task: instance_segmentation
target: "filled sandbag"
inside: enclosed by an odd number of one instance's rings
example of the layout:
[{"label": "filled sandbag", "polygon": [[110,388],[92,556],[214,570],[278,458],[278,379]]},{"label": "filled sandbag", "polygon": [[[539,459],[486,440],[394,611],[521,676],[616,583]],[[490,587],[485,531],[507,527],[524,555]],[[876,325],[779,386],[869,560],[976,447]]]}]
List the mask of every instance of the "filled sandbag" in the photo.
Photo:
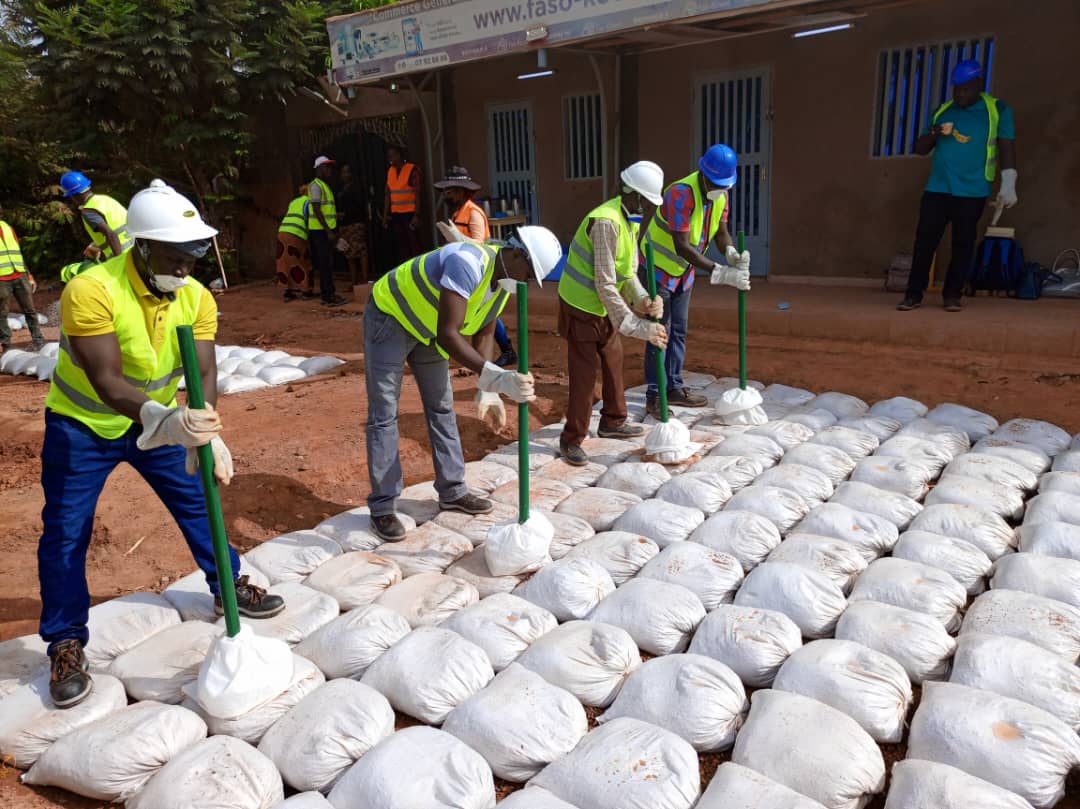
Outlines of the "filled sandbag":
[{"label": "filled sandbag", "polygon": [[974,453],[1004,457],[1026,468],[1034,474],[1041,474],[1049,470],[1051,466],[1051,457],[1037,446],[1005,438],[992,436],[980,440],[970,449]]},{"label": "filled sandbag", "polygon": [[[375,551],[384,541],[376,535],[372,527],[369,509],[365,506],[347,511],[329,518],[315,526],[314,530],[335,540],[345,552],[354,551]],[[406,514],[398,512],[398,516],[407,532],[416,528],[416,522]]]},{"label": "filled sandbag", "polygon": [[700,780],[698,758],[690,744],[669,731],[629,717],[621,717],[601,725],[587,734],[572,752],[549,765],[530,782],[544,788],[571,804],[596,809],[692,809],[700,794]]},{"label": "filled sandbag", "polygon": [[945,466],[960,454],[945,446],[934,442],[933,440],[910,435],[897,434],[882,443],[874,453],[875,456],[886,457],[895,457],[908,460],[928,469],[935,475],[939,474]]},{"label": "filled sandbag", "polygon": [[851,480],[866,484],[916,500],[921,500],[929,490],[929,484],[935,476],[934,471],[915,462],[902,458],[875,455],[861,460],[852,473]]},{"label": "filled sandbag", "polygon": [[708,454],[711,457],[725,456],[746,457],[753,458],[765,468],[771,467],[780,461],[784,454],[784,449],[774,440],[768,436],[758,435],[748,435],[744,433],[731,435],[710,450]]},{"label": "filled sandbag", "polygon": [[994,564],[991,586],[996,589],[1016,590],[1057,600],[1080,609],[1080,561],[1053,557],[1030,553],[1017,553],[1004,556]]},{"label": "filled sandbag", "polygon": [[827,410],[811,408],[803,406],[771,417],[776,418],[782,418],[787,421],[804,425],[816,432],[836,425],[839,421],[836,416]]},{"label": "filled sandbag", "polygon": [[1076,663],[1080,653],[1080,609],[1049,598],[1013,590],[995,589],[980,595],[969,608],[964,618],[961,635],[974,632],[1013,637],[1033,643],[1055,654],[1070,663]]},{"label": "filled sandbag", "polygon": [[584,618],[616,587],[607,571],[598,563],[582,558],[564,558],[542,568],[515,590],[514,594],[550,611],[560,622]]},{"label": "filled sandbag", "polygon": [[961,539],[977,547],[992,560],[996,560],[1017,543],[1013,531],[1001,516],[975,506],[960,504],[927,505],[911,522],[908,530],[916,530]]},{"label": "filled sandbag", "polygon": [[951,461],[945,468],[945,476],[953,475],[985,481],[996,485],[1005,486],[1024,492],[1034,490],[1039,483],[1039,477],[1027,468],[1004,457],[979,453],[966,453]]},{"label": "filled sandbag", "polygon": [[662,464],[651,462],[636,463],[630,462],[622,462],[610,465],[595,483],[597,487],[634,495],[641,499],[652,498],[660,486],[671,479],[671,475]]},{"label": "filled sandbag", "polygon": [[901,531],[906,529],[914,518],[923,508],[919,502],[903,495],[883,490],[868,484],[851,481],[840,483],[829,502],[845,505],[855,510],[879,516],[894,524]]},{"label": "filled sandbag", "polygon": [[1008,421],[1000,426],[994,433],[994,437],[1014,441],[1032,446],[1049,456],[1054,456],[1070,447],[1070,439],[1069,434],[1059,427],[1045,421],[1019,418]]},{"label": "filled sandbag", "polygon": [[1080,525],[1080,496],[1058,491],[1052,491],[1038,494],[1028,502],[1026,512],[1023,519],[1023,526],[1035,525],[1048,522],[1060,522],[1072,525]]},{"label": "filled sandbag", "polygon": [[794,563],[767,561],[748,573],[735,598],[735,605],[781,612],[791,618],[806,638],[821,638],[830,636],[847,603],[841,588],[827,575],[817,570]]},{"label": "filled sandbag", "polygon": [[893,557],[923,563],[947,572],[962,585],[970,595],[976,595],[986,590],[986,582],[994,563],[978,548],[965,540],[916,530],[910,530],[902,534],[892,553]]},{"label": "filled sandbag", "polygon": [[678,505],[655,499],[642,502],[631,507],[615,520],[612,526],[613,530],[622,531],[643,535],[653,540],[662,549],[674,542],[686,540],[696,528],[704,522],[706,516],[700,509]]},{"label": "filled sandbag", "polygon": [[804,443],[812,437],[815,431],[806,425],[781,419],[751,428],[744,434],[749,435],[763,435],[769,437],[783,448],[785,452]]},{"label": "filled sandbag", "polygon": [[519,783],[529,780],[549,764],[570,753],[588,731],[588,722],[583,706],[572,694],[548,682],[538,674],[517,664],[511,664],[484,688],[461,703],[450,712],[442,726],[444,731],[453,735],[481,754],[497,778]]},{"label": "filled sandbag", "polygon": [[40,755],[35,763],[22,777],[23,782],[31,785],[59,787],[96,800],[120,802],[136,794],[157,771],[176,756],[207,737],[207,726],[197,715],[181,707],[146,701],[125,707],[68,733],[56,741]]},{"label": "filled sandbag", "polygon": [[[240,616],[241,624],[249,627],[256,634],[281,640],[291,645],[295,645],[340,615],[340,607],[334,598],[297,582],[284,582],[271,586],[267,592],[283,597],[287,608],[271,618],[256,619]],[[226,622],[223,616],[218,622],[218,626],[225,627]]]},{"label": "filled sandbag", "polygon": [[452,630],[481,648],[486,654],[495,672],[503,671],[526,650],[532,643],[558,626],[555,616],[546,610],[514,595],[499,593],[455,613],[441,624],[441,628]]},{"label": "filled sandbag", "polygon": [[856,461],[874,452],[880,445],[879,439],[872,434],[861,430],[836,425],[819,431],[806,443],[817,445],[831,446],[844,452]]},{"label": "filled sandbag", "polygon": [[742,565],[735,557],[709,548],[696,542],[680,542],[671,545],[642,567],[636,578],[659,581],[683,587],[698,597],[707,612],[722,604],[731,603],[744,577]]},{"label": "filled sandbag", "polygon": [[834,487],[850,475],[856,464],[855,460],[843,450],[834,447],[818,444],[806,443],[788,450],[780,464],[780,468],[790,465],[795,465],[814,469],[822,473]]},{"label": "filled sandbag", "polygon": [[836,639],[852,641],[885,654],[896,660],[904,669],[913,683],[917,685],[925,681],[944,679],[952,656],[956,647],[956,642],[937,619],[923,613],[875,601],[857,601],[850,604],[838,621],[835,632]]},{"label": "filled sandbag", "polygon": [[474,547],[482,546],[487,540],[487,536],[494,525],[518,519],[518,509],[503,503],[493,502],[493,510],[484,514],[472,515],[454,510],[439,511],[432,521],[437,525],[455,532],[467,538]]},{"label": "filled sandbag", "polygon": [[965,477],[945,472],[925,501],[927,506],[942,504],[953,504],[968,505],[988,511],[1010,520],[1019,520],[1024,513],[1024,494],[1015,488],[978,479]]},{"label": "filled sandbag", "polygon": [[1022,525],[1015,531],[1020,551],[1028,553],[1080,561],[1080,526],[1062,522],[1045,522],[1032,525]]},{"label": "filled sandbag", "polygon": [[635,494],[597,487],[576,490],[556,507],[555,513],[577,517],[585,521],[597,532],[611,530],[617,519],[629,509],[643,502],[642,498]]},{"label": "filled sandbag", "polygon": [[[644,565],[660,553],[659,546],[652,540],[639,534],[619,531],[601,532],[577,546],[568,553],[566,558],[585,558],[597,563],[606,569],[617,587],[638,573]],[[688,543],[676,543],[672,548]]]},{"label": "filled sandbag", "polygon": [[374,553],[355,551],[331,558],[313,571],[304,581],[305,585],[333,597],[343,611],[371,604],[386,590],[402,580],[402,573],[396,564],[383,556]]},{"label": "filled sandbag", "polygon": [[754,512],[769,519],[777,528],[781,534],[785,533],[811,510],[813,504],[792,490],[773,486],[760,485],[756,483],[741,490],[728,501],[725,510]]},{"label": "filled sandbag", "polygon": [[[529,482],[529,502],[531,507],[540,510],[553,510],[575,490],[567,483],[538,474],[530,477]],[[500,486],[493,491],[490,496],[492,500],[506,504],[518,510],[520,489],[519,483],[516,479]]]},{"label": "filled sandbag", "polygon": [[325,562],[342,553],[341,546],[334,540],[315,531],[304,530],[285,534],[263,542],[245,555],[247,562],[260,570],[272,584],[284,582],[300,582]]},{"label": "filled sandbag", "polygon": [[870,407],[869,414],[876,416],[881,416],[894,419],[904,423],[923,417],[927,414],[928,410],[927,406],[921,402],[907,397],[899,396],[879,401]]},{"label": "filled sandbag", "polygon": [[439,573],[423,573],[410,577],[384,591],[378,598],[375,603],[393,610],[404,617],[412,627],[435,626],[457,611],[479,601],[479,594],[475,587],[461,579]]},{"label": "filled sandbag", "polygon": [[571,621],[559,626],[535,640],[516,662],[542,676],[549,682],[570,692],[586,706],[607,707],[613,701],[629,675],[642,665],[639,650],[630,635],[622,628],[590,621]]},{"label": "filled sandbag", "polygon": [[259,370],[257,377],[272,386],[277,385],[284,384],[304,378],[307,374],[300,368],[287,365],[269,365]]},{"label": "filled sandbag", "polygon": [[385,543],[378,548],[379,555],[396,564],[400,569],[403,577],[407,578],[424,573],[444,573],[447,567],[473,550],[473,543],[466,537],[435,522],[428,522],[407,533],[403,540],[392,543]]},{"label": "filled sandbag", "polygon": [[601,724],[622,717],[630,717],[667,729],[687,741],[699,752],[717,752],[729,749],[749,707],[744,688],[737,675],[727,666],[707,656],[695,654],[675,654],[651,659],[630,675],[614,702],[598,719]]},{"label": "filled sandbag", "polygon": [[943,403],[932,409],[926,416],[927,420],[939,424],[957,429],[967,434],[973,443],[995,432],[1000,427],[998,422],[992,415],[955,403]]},{"label": "filled sandbag", "polygon": [[395,513],[409,517],[417,526],[433,521],[444,514],[450,513],[439,508],[438,495],[431,480],[405,487],[395,501]]},{"label": "filled sandbag", "polygon": [[497,593],[509,593],[523,581],[524,576],[496,576],[490,571],[485,555],[484,547],[481,546],[461,558],[448,567],[445,575],[459,579],[475,587],[481,599]]},{"label": "filled sandbag", "polygon": [[925,417],[907,422],[896,435],[908,435],[937,443],[949,451],[954,457],[970,449],[972,445],[971,440],[965,431],[946,425],[936,423]]},{"label": "filled sandbag", "polygon": [[879,416],[869,415],[844,419],[838,422],[839,425],[871,434],[880,441],[886,441],[901,429],[903,423],[895,419]]},{"label": "filled sandbag", "polygon": [[1033,809],[1028,801],[1016,794],[948,765],[928,761],[909,759],[894,764],[885,809],[940,809],[945,806],[951,809]]},{"label": "filled sandbag", "polygon": [[299,365],[300,369],[304,371],[306,375],[311,376],[326,373],[343,364],[345,362],[337,357],[326,355],[321,355],[306,359]]},{"label": "filled sandbag", "polygon": [[835,415],[838,419],[858,417],[864,415],[870,410],[866,402],[854,396],[837,392],[826,392],[819,395],[805,405],[810,408],[827,410]]},{"label": "filled sandbag", "polygon": [[727,482],[730,489],[734,492],[752,484],[755,479],[764,471],[765,467],[758,459],[746,456],[708,456],[697,461],[692,467],[696,474],[705,474],[717,476]]},{"label": "filled sandbag", "polygon": [[895,524],[883,517],[858,510],[836,502],[828,502],[813,509],[801,520],[789,535],[810,534],[836,538],[855,546],[867,561],[871,562],[889,552],[898,540],[899,531]]},{"label": "filled sandbag", "polygon": [[83,649],[90,671],[105,671],[115,658],[138,645],[155,634],[181,622],[180,615],[163,596],[151,592],[136,592],[102,602],[90,608],[87,624],[90,640]]},{"label": "filled sandbag", "polygon": [[[243,375],[239,372],[244,363],[238,364],[237,373],[223,378],[219,376],[217,386],[219,395],[249,392],[270,386],[267,382],[255,376],[249,375]],[[253,370],[258,371],[257,365]]]},{"label": "filled sandbag", "polygon": [[790,408],[795,408],[810,403],[817,395],[811,391],[778,383],[774,383],[767,386],[761,393],[763,402],[780,404]]},{"label": "filled sandbag", "polygon": [[1069,726],[1048,712],[1024,702],[980,689],[952,683],[928,683],[924,688],[920,705],[912,720],[908,746],[908,757],[950,765],[1016,793],[1036,807],[1051,807],[1063,797],[1066,777],[1080,762],[1080,740]]},{"label": "filled sandbag", "polygon": [[690,541],[731,556],[738,560],[744,571],[748,572],[767,558],[770,553],[781,543],[780,531],[774,523],[766,517],[753,511],[743,511],[726,509],[709,518],[690,535]]},{"label": "filled sandbag", "polygon": [[46,651],[48,646],[38,635],[28,635],[11,638],[5,641],[0,641],[0,700],[31,680],[44,669],[49,668],[50,662]]},{"label": "filled sandbag", "polygon": [[824,574],[836,584],[844,594],[850,592],[856,578],[869,564],[857,547],[839,539],[811,534],[795,533],[782,542],[769,554],[768,561],[790,563],[804,566]]},{"label": "filled sandbag", "polygon": [[732,496],[731,488],[724,479],[716,475],[691,471],[676,477],[660,486],[655,495],[657,499],[677,505],[698,509],[706,515],[710,515],[720,511]]},{"label": "filled sandbag", "polygon": [[133,701],[148,700],[169,704],[179,704],[183,698],[183,686],[196,680],[211,643],[224,632],[221,627],[199,621],[191,621],[170,627],[152,636],[137,646],[119,656],[109,665],[108,673],[122,681],[128,694]]},{"label": "filled sandbag", "polygon": [[554,535],[554,527],[541,512],[533,512],[526,521],[522,522],[518,518],[492,527],[483,546],[484,557],[488,570],[495,576],[519,576],[528,574],[551,562],[550,549]]},{"label": "filled sandbag", "polygon": [[812,467],[791,463],[783,463],[766,471],[755,481],[755,486],[772,486],[789,490],[799,495],[809,503],[816,505],[828,499],[834,491],[834,485],[826,474]]},{"label": "filled sandbag", "polygon": [[296,790],[315,790],[327,792],[353,763],[394,732],[395,715],[389,703],[383,695],[366,685],[351,679],[338,679],[326,683],[308,695],[291,709],[268,730],[259,743],[258,750],[272,761],[287,784]]},{"label": "filled sandbag", "polygon": [[816,700],[796,694],[771,689],[754,692],[748,717],[737,738],[731,761],[752,769],[832,809],[861,809],[874,795],[884,791],[885,767],[881,752],[870,736],[851,718],[842,712]]},{"label": "filled sandbag", "polygon": [[793,790],[746,767],[727,761],[720,765],[695,809],[823,809],[822,804],[798,793]]},{"label": "filled sandbag", "polygon": [[[164,589],[161,594],[180,614],[183,621],[201,621],[211,623],[219,620],[214,608],[214,598],[210,591],[204,572],[200,569],[177,580]],[[270,582],[259,570],[248,563],[245,557],[241,556],[240,571],[234,575],[248,577],[248,582],[264,589],[270,587]]]},{"label": "filled sandbag", "polygon": [[621,627],[627,631],[641,650],[652,655],[664,655],[686,650],[693,633],[705,616],[705,610],[699,598],[681,585],[645,578],[635,578],[606,596],[589,615],[590,620]]},{"label": "filled sandbag", "polygon": [[[542,443],[528,441],[528,456],[530,472],[534,472],[538,470],[544,465],[560,457],[559,449]],[[495,450],[484,457],[483,461],[504,465],[516,470],[518,466],[518,442],[514,441]]]},{"label": "filled sandbag", "polygon": [[515,791],[498,803],[499,809],[579,809],[557,797],[548,790],[535,786],[529,785],[524,789]]},{"label": "filled sandbag", "polygon": [[345,678],[359,679],[373,662],[383,653],[411,631],[408,621],[396,611],[382,605],[373,604],[350,610],[319,629],[294,647],[294,653],[313,662],[328,679]]},{"label": "filled sandbag", "polygon": [[1038,478],[1038,493],[1054,491],[1060,491],[1075,495],[1080,495],[1080,473],[1074,472],[1049,472]]},{"label": "filled sandbag", "polygon": [[785,614],[771,610],[756,609],[737,605],[722,605],[709,613],[696,632],[689,648],[690,654],[700,654],[715,659],[731,668],[748,687],[763,688],[770,686],[779,668],[792,652],[802,645],[802,635],[796,624]]},{"label": "filled sandbag", "polygon": [[280,803],[275,805],[273,809],[333,809],[327,798],[318,792],[311,791],[296,794]]},{"label": "filled sandbag", "polygon": [[913,699],[911,682],[903,667],[889,656],[853,641],[829,639],[814,641],[794,651],[781,667],[773,683],[773,689],[800,694],[836,708],[852,718],[876,741],[883,744],[895,744],[902,740],[907,712]]},{"label": "filled sandbag", "polygon": [[960,627],[960,613],[967,601],[967,593],[964,587],[945,571],[922,563],[892,557],[875,560],[859,577],[849,597],[849,602],[872,601],[889,604],[933,616],[950,632]]}]

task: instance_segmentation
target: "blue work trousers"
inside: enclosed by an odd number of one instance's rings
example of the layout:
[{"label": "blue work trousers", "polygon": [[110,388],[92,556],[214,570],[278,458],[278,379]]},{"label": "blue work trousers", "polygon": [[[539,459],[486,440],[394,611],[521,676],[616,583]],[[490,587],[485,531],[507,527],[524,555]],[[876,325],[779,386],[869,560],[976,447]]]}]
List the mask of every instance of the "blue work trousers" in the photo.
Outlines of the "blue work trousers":
[{"label": "blue work trousers", "polygon": [[[105,439],[77,420],[46,409],[46,427],[42,453],[42,484],[46,501],[42,513],[44,530],[39,542],[38,557],[42,610],[39,630],[42,639],[52,645],[74,637],[86,644],[89,637],[87,625],[90,597],[84,572],[98,498],[112,470],[125,461],[135,468],[157,494],[176,520],[200,569],[205,573],[211,592],[217,595],[219,590],[206,503],[199,476],[187,474],[185,467],[186,449],[180,446],[167,446],[144,451],[136,447],[142,427],[136,424],[118,439]],[[238,554],[229,548],[234,577],[239,569]]]},{"label": "blue work trousers", "polygon": [[495,326],[494,338],[499,348],[504,351],[512,350],[512,344],[505,325],[501,318],[497,318]]},{"label": "blue work trousers", "polygon": [[[690,299],[693,287],[679,289],[673,292],[662,286],[658,286],[657,293],[663,300],[663,316],[661,321],[668,332],[668,344],[665,354],[665,374],[668,391],[684,387],[682,374],[685,358]],[[658,394],[658,387],[656,369],[656,353],[659,349],[648,342],[645,351],[645,373],[647,385],[647,395],[654,396]]]}]

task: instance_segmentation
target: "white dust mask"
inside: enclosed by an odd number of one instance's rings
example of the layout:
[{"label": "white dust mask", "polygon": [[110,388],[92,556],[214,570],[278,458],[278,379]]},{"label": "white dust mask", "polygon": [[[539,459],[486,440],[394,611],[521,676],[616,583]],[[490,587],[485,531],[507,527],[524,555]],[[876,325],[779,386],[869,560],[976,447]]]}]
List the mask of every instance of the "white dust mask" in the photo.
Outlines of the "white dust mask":
[{"label": "white dust mask", "polygon": [[165,275],[155,274],[152,276],[154,285],[161,293],[167,293],[174,292],[185,286],[187,282],[187,277],[177,277],[173,275]]},{"label": "white dust mask", "polygon": [[510,278],[502,278],[497,281],[499,287],[511,295],[516,294],[517,288],[517,282]]},{"label": "white dust mask", "polygon": [[707,199],[714,201],[719,199],[725,195],[728,189],[724,188],[719,188],[708,191],[706,195]]}]

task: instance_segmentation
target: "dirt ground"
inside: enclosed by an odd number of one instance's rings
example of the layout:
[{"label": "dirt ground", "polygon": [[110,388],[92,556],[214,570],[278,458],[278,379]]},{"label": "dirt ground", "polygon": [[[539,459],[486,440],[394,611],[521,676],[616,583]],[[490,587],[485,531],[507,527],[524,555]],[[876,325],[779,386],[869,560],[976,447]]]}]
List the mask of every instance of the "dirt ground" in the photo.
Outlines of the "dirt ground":
[{"label": "dirt ground", "polygon": [[[364,504],[368,489],[363,425],[366,417],[361,329],[362,302],[329,311],[315,302],[284,303],[269,283],[236,288],[220,298],[220,342],[279,349],[296,354],[334,353],[348,361],[333,373],[284,386],[223,397],[219,404],[238,475],[222,497],[230,540],[243,551],[285,531],[307,528],[333,514]],[[764,381],[851,393],[870,401],[903,394],[931,404],[950,400],[987,411],[1002,421],[1019,415],[1050,420],[1072,432],[1080,431],[1074,383],[1080,376],[1080,359],[1044,356],[1030,344],[1012,343],[1024,353],[919,347],[865,339],[845,340],[791,335],[751,337],[749,349],[751,377]],[[35,550],[43,501],[39,480],[45,383],[0,375],[0,412],[4,424],[0,453],[0,582],[0,640],[35,631],[39,608]],[[136,590],[158,590],[195,568],[185,544],[163,506],[131,468],[117,468],[99,502],[86,572],[95,602]],[[531,410],[533,428],[560,420],[566,399],[565,347],[555,333],[557,301],[550,287],[532,298],[529,340],[538,397]],[[737,371],[735,320],[730,298],[708,288],[695,293],[687,368],[728,377]],[[401,452],[406,485],[432,478],[429,445],[416,386],[407,377],[401,397]],[[467,460],[474,460],[516,437],[513,424],[498,436],[475,418],[472,405],[476,378],[460,370],[454,376],[459,424]],[[16,774],[0,765],[0,806],[16,808],[104,806],[57,790],[30,790],[17,784]],[[867,291],[860,311],[868,321],[891,317],[894,296]],[[642,344],[627,340],[626,386],[642,383]],[[930,321],[946,317],[941,310],[916,313]],[[1079,808],[1080,799],[1071,797],[1058,806]],[[57,296],[38,295],[39,307]],[[56,339],[56,328],[46,328],[46,337]],[[1049,326],[1037,324],[1040,338]],[[15,345],[27,335],[16,332]],[[717,762],[705,762],[710,774]]]}]

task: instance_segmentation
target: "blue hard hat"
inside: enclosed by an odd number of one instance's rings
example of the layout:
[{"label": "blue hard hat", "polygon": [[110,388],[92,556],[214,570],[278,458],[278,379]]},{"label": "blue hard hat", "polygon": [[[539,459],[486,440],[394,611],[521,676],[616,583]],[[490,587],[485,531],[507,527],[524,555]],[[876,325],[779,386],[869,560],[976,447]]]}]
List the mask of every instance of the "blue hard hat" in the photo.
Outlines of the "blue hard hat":
[{"label": "blue hard hat", "polygon": [[951,84],[956,85],[963,84],[974,79],[983,77],[984,73],[982,65],[977,59],[970,59],[959,62],[954,68],[951,75]]},{"label": "blue hard hat", "polygon": [[91,187],[91,180],[81,172],[77,171],[68,171],[61,176],[60,181],[60,185],[63,190],[63,197],[69,197],[87,190]]},{"label": "blue hard hat", "polygon": [[708,149],[698,161],[698,167],[709,181],[715,186],[728,187],[735,185],[737,178],[737,156],[734,150],[724,144],[715,144]]}]

